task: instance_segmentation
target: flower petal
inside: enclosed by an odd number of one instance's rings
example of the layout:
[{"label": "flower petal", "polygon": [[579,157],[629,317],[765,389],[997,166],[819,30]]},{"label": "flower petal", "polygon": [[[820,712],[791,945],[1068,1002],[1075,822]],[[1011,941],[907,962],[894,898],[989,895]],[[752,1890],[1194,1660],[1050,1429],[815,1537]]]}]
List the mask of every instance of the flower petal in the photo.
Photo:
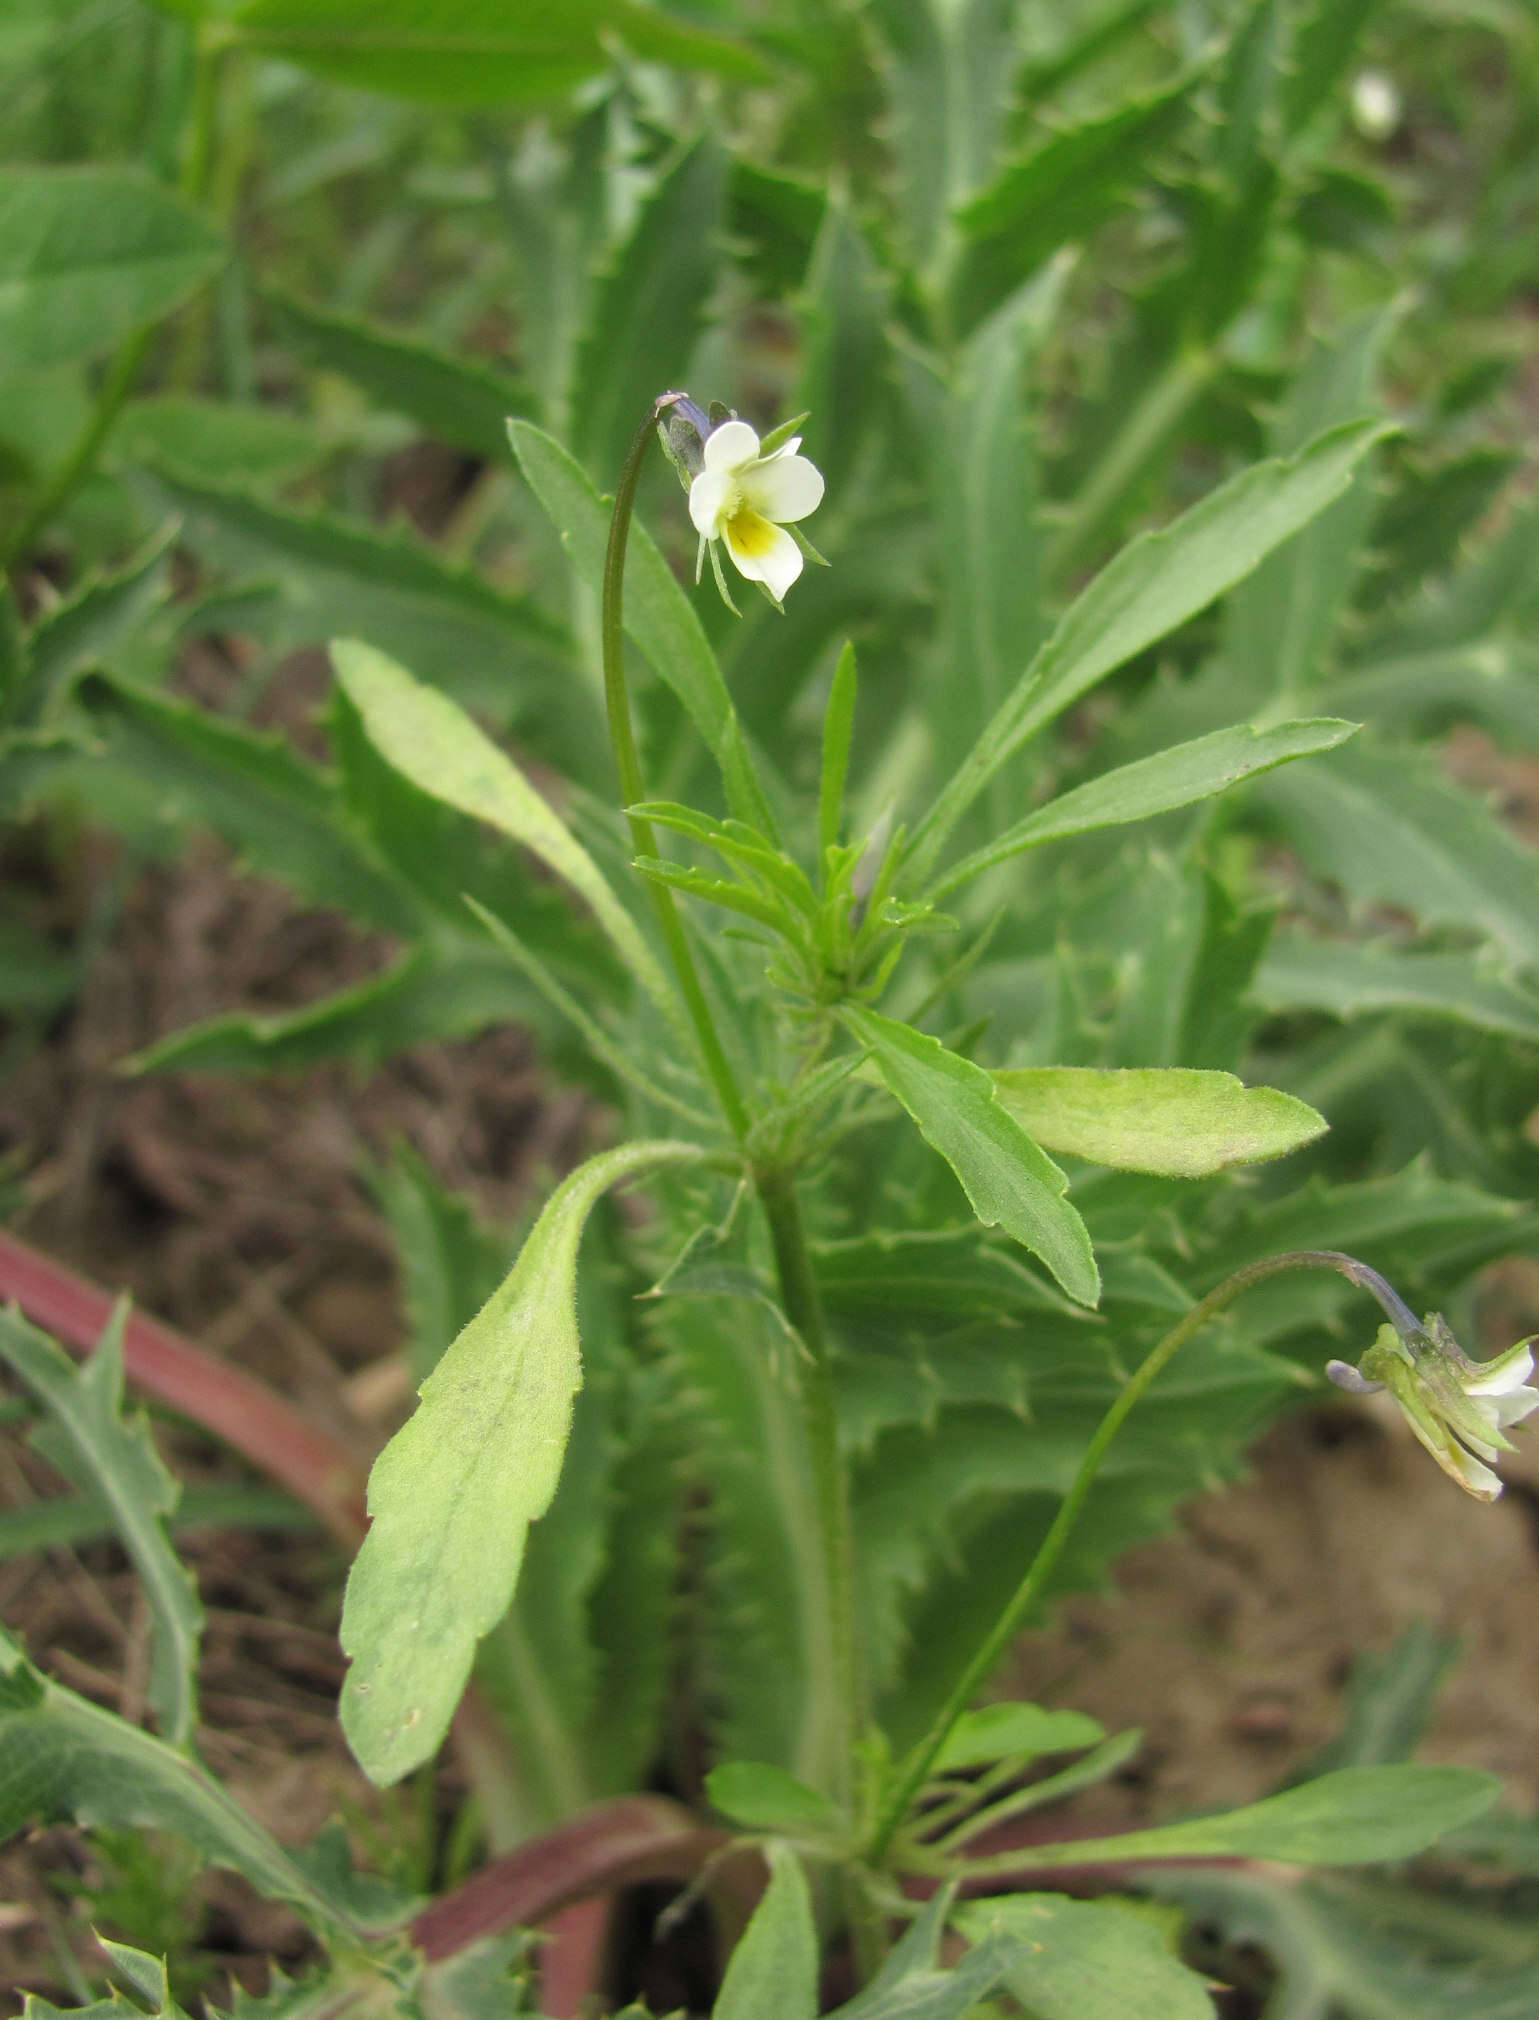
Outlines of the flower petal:
[{"label": "flower petal", "polygon": [[1531,1387],[1518,1387],[1499,1397],[1495,1402],[1496,1422],[1503,1429],[1520,1422],[1539,1406],[1539,1390]]},{"label": "flower petal", "polygon": [[1523,1341],[1505,1353],[1483,1363],[1476,1363],[1474,1376],[1464,1379],[1462,1385],[1469,1396],[1502,1395],[1515,1392],[1525,1384],[1534,1371],[1534,1359],[1530,1342]]},{"label": "flower petal", "polygon": [[777,602],[782,601],[786,592],[802,572],[803,558],[793,538],[780,527],[752,510],[743,508],[726,521],[724,530],[728,551],[739,572],[747,579],[763,582]]},{"label": "flower petal", "polygon": [[721,530],[720,521],[734,489],[734,480],[728,472],[705,468],[691,482],[688,500],[689,515],[697,531],[709,538],[719,537]]},{"label": "flower petal", "polygon": [[798,455],[777,455],[743,471],[739,480],[745,500],[763,516],[780,524],[800,520],[814,511],[824,497],[824,479],[814,464]]},{"label": "flower petal", "polygon": [[704,469],[708,472],[731,471],[759,458],[760,438],[748,423],[734,419],[722,423],[707,436],[703,452]]}]

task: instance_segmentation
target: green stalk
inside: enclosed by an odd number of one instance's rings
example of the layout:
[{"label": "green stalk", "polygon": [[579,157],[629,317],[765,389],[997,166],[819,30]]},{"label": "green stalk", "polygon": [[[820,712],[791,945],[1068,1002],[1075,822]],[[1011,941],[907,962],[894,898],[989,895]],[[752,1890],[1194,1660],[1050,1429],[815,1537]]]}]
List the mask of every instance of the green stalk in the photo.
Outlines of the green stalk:
[{"label": "green stalk", "polygon": [[1072,1484],[1020,1585],[981,1644],[965,1666],[925,1736],[910,1753],[876,1825],[866,1856],[873,1866],[882,1860],[955,1724],[1039,1601],[1081,1512],[1098,1469],[1121,1424],[1183,1344],[1247,1288],[1283,1270],[1330,1267],[1379,1296],[1374,1284],[1383,1283],[1354,1259],[1336,1251],[1301,1250],[1261,1260],[1237,1270],[1199,1302],[1159,1341],[1108,1409],[1091,1440]]},{"label": "green stalk", "polygon": [[[622,805],[632,807],[645,801],[646,795],[631,724],[624,665],[623,582],[627,542],[641,470],[656,429],[659,407],[656,403],[630,443],[617,488],[609,529],[602,584],[601,647],[606,713],[619,779]],[[705,1065],[725,1119],[740,1144],[749,1132],[747,1112],[718,1035],[670,889],[648,880],[648,892]],[[652,825],[643,816],[627,815],[635,853],[651,857],[659,856]]]}]

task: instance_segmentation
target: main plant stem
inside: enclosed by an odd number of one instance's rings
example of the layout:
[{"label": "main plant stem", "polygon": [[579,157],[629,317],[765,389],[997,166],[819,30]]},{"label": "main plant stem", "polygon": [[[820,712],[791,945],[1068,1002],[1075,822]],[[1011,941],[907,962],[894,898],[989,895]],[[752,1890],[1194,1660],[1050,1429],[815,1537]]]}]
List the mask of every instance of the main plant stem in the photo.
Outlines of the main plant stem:
[{"label": "main plant stem", "polygon": [[1377,1274],[1343,1252],[1304,1249],[1257,1261],[1233,1273],[1198,1303],[1160,1340],[1111,1404],[1092,1438],[1072,1484],[1020,1585],[957,1679],[929,1730],[908,1756],[880,1816],[866,1855],[873,1866],[881,1861],[924,1784],[952,1728],[1040,1600],[1078,1518],[1104,1456],[1125,1419],[1180,1348],[1213,1317],[1249,1287],[1284,1270],[1330,1267],[1404,1313],[1406,1308]]},{"label": "main plant stem", "polygon": [[[623,805],[630,810],[646,798],[631,722],[624,667],[623,588],[626,547],[640,473],[657,425],[658,409],[656,404],[632,439],[620,477],[611,517],[602,584],[601,644],[606,712]],[[721,1044],[670,889],[647,880],[650,899],[700,1049],[702,1060],[725,1119],[740,1144],[747,1136],[748,1117],[731,1068]],[[650,822],[636,813],[626,814],[636,853],[653,858],[659,854]]]},{"label": "main plant stem", "polygon": [[[753,1179],[771,1236],[783,1309],[805,1349],[798,1371],[824,1573],[834,1707],[831,1772],[837,1785],[829,1792],[845,1803],[850,1799],[855,1745],[864,1724],[864,1701],[855,1631],[853,1556],[846,1475],[839,1446],[826,1332],[798,1199],[790,1172],[776,1162],[754,1166]],[[624,805],[632,809],[646,797],[631,721],[624,665],[623,590],[626,546],[641,469],[668,396],[661,396],[632,439],[617,487],[604,566],[601,620],[601,640],[606,709]],[[670,890],[649,882],[651,898],[721,1111],[741,1144],[748,1135],[748,1113],[721,1045]],[[657,855],[651,823],[631,811],[627,816],[637,853]]]}]

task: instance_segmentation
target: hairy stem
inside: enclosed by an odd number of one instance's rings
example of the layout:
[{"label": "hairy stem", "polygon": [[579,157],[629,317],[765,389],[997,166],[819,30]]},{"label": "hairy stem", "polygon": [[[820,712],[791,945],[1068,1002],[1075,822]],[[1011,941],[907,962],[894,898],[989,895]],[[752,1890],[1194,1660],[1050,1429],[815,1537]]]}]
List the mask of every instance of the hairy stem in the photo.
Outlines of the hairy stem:
[{"label": "hairy stem", "polygon": [[[632,729],[624,665],[623,588],[626,549],[640,473],[656,429],[657,418],[669,396],[664,395],[654,406],[633,437],[617,488],[610,525],[602,585],[601,646],[606,712],[624,806],[632,808],[647,797]],[[747,1111],[715,1026],[670,889],[648,880],[648,893],[716,1098],[734,1136],[742,1143],[748,1132]],[[635,853],[655,858],[659,853],[650,821],[631,813],[627,816]]]},{"label": "hairy stem", "polygon": [[1332,1268],[1384,1302],[1386,1295],[1405,1310],[1383,1279],[1354,1258],[1333,1250],[1300,1250],[1257,1261],[1233,1273],[1198,1303],[1160,1340],[1111,1404],[1092,1438],[1074,1480],[1019,1587],[964,1668],[927,1733],[908,1756],[878,1820],[867,1854],[873,1865],[883,1858],[954,1726],[1040,1599],[1080,1514],[1096,1474],[1123,1421],[1181,1347],[1240,1294],[1258,1282],[1283,1271],[1306,1268]]}]

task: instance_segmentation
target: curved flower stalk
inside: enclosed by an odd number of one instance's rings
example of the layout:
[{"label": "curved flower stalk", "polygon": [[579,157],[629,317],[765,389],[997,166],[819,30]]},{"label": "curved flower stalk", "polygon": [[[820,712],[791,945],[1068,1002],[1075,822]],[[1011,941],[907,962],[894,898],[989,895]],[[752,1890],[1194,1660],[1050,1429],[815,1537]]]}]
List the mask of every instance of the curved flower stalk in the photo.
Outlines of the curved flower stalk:
[{"label": "curved flower stalk", "polygon": [[1474,1497],[1490,1503],[1502,1493],[1502,1483],[1492,1467],[1501,1452],[1514,1449],[1505,1432],[1539,1407],[1539,1389],[1527,1385],[1535,1367],[1531,1341],[1523,1341],[1490,1360],[1478,1363],[1465,1354],[1440,1314],[1431,1313],[1421,1325],[1396,1297],[1390,1318],[1356,1366],[1336,1359],[1327,1364],[1326,1375],[1342,1389],[1363,1394],[1390,1391],[1418,1440],[1450,1477]]}]

